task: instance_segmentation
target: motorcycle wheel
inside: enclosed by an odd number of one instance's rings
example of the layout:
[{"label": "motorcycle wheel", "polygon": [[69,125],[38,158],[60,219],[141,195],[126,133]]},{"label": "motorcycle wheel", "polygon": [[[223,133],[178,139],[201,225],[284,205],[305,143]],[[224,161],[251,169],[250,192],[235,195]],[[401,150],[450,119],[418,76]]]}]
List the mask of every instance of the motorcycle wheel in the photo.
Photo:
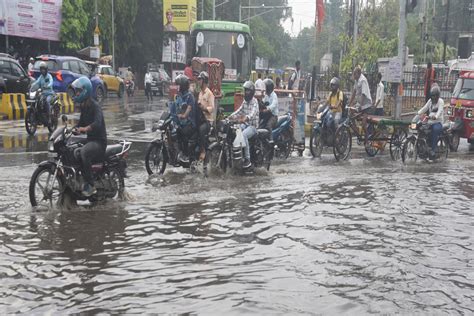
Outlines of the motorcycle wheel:
[{"label": "motorcycle wheel", "polygon": [[145,164],[148,175],[157,174],[163,174],[166,168],[167,161],[164,156],[164,148],[162,144],[151,143],[146,152],[145,159]]},{"label": "motorcycle wheel", "polygon": [[436,156],[438,161],[443,161],[447,159],[449,152],[449,141],[447,137],[440,137],[437,144]]},{"label": "motorcycle wheel", "polygon": [[208,163],[210,164],[211,171],[218,170],[219,170],[225,173],[227,168],[227,159],[225,151],[224,152],[220,146],[215,146],[212,150],[208,151],[207,155],[208,159]]},{"label": "motorcycle wheel", "polygon": [[406,139],[403,145],[402,154],[402,160],[404,164],[410,164],[415,163],[418,157],[418,146],[416,138],[412,137]]},{"label": "motorcycle wheel", "polygon": [[28,134],[32,136],[34,135],[37,129],[37,125],[36,116],[34,110],[30,109],[28,109],[26,114],[25,117],[25,127]]},{"label": "motorcycle wheel", "polygon": [[313,157],[317,158],[321,157],[322,151],[323,151],[322,136],[320,131],[318,130],[313,130],[310,137],[310,150]]},{"label": "motorcycle wheel", "polygon": [[53,207],[53,205],[61,205],[61,195],[63,184],[61,178],[57,177],[54,179],[54,183],[52,188],[49,192],[49,188],[51,185],[51,181],[53,181],[54,171],[54,167],[51,165],[44,165],[38,167],[34,172],[30,180],[29,189],[29,194],[30,202],[33,207]]},{"label": "motorcycle wheel", "polygon": [[51,134],[57,127],[58,123],[59,111],[59,107],[55,106],[54,106],[50,114],[50,119],[48,125],[48,129]]},{"label": "motorcycle wheel", "polygon": [[112,187],[111,190],[109,197],[111,198],[122,199],[124,196],[125,187],[125,183],[124,178],[121,171],[117,168],[114,168],[109,171],[109,179]]},{"label": "motorcycle wheel", "polygon": [[350,129],[346,125],[341,125],[336,131],[334,138],[333,152],[335,157],[336,161],[345,160],[349,158],[351,152],[352,144],[352,137]]},{"label": "motorcycle wheel", "polygon": [[391,137],[389,149],[390,149],[390,155],[393,161],[396,161],[400,159],[402,155],[403,145],[407,136],[407,132],[401,129],[397,129],[392,133]]},{"label": "motorcycle wheel", "polygon": [[450,138],[449,147],[452,152],[457,152],[460,142],[460,135],[458,133],[454,132]]}]

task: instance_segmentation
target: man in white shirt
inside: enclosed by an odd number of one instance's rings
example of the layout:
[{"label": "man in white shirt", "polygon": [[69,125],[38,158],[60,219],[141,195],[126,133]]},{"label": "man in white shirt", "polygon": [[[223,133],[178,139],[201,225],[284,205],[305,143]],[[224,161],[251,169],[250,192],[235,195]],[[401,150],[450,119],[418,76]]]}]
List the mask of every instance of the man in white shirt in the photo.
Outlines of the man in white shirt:
[{"label": "man in white shirt", "polygon": [[444,100],[440,98],[440,87],[436,84],[431,87],[430,94],[430,98],[426,104],[418,111],[417,115],[428,115],[428,123],[431,128],[431,148],[430,157],[432,160],[435,156],[435,153],[437,146],[438,139],[442,132],[443,128],[442,124],[444,123]]},{"label": "man in white shirt", "polygon": [[151,89],[152,81],[153,83],[153,78],[148,69],[147,71],[144,78],[145,88],[145,94],[147,98],[148,101],[153,101],[152,93]]},{"label": "man in white shirt", "polygon": [[377,86],[376,95],[375,112],[374,114],[378,116],[384,116],[384,86],[382,82],[382,74],[379,72],[377,76],[377,81],[378,79]]},{"label": "man in white shirt", "polygon": [[300,86],[301,73],[300,64],[301,64],[299,60],[298,59],[295,63],[295,66],[296,70],[292,75],[290,78],[288,86],[288,90],[298,90],[300,89],[299,84]]},{"label": "man in white shirt", "polygon": [[367,127],[367,116],[371,110],[372,106],[372,101],[371,97],[370,90],[367,79],[362,73],[361,66],[356,66],[353,72],[353,77],[355,82],[351,97],[349,104],[350,107],[355,107],[364,114],[361,117],[363,127],[365,136],[364,145],[367,141],[368,134]]},{"label": "man in white shirt", "polygon": [[28,69],[29,74],[30,76],[33,70],[34,64],[35,61],[34,58],[30,57],[28,67]]},{"label": "man in white shirt", "polygon": [[262,74],[260,73],[257,74],[258,78],[255,83],[255,89],[260,91],[261,92],[265,90],[265,85],[262,79],[260,78],[262,78]]}]

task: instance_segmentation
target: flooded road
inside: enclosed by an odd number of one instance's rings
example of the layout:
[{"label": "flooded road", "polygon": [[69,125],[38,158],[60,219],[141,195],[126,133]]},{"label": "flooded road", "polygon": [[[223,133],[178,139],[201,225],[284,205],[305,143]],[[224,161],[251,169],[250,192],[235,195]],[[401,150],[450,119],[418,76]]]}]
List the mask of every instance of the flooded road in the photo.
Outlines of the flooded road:
[{"label": "flooded road", "polygon": [[[474,299],[474,156],[465,145],[445,163],[433,164],[421,163],[406,168],[386,155],[372,159],[357,157],[345,163],[336,163],[330,154],[320,159],[292,157],[288,161],[275,162],[269,172],[260,172],[254,176],[212,176],[207,179],[180,169],[169,169],[163,177],[148,177],[142,163],[146,142],[138,142],[133,145],[126,182],[128,201],[111,201],[93,208],[85,207],[70,211],[52,209],[44,212],[31,211],[28,200],[28,182],[37,162],[45,158],[41,143],[33,146],[28,155],[20,150],[2,150],[0,167],[0,312],[22,314],[111,313],[291,314],[340,314],[355,315],[375,313],[394,314],[474,314]],[[139,110],[129,115],[106,113],[109,134],[117,136],[152,138],[152,133],[143,133],[143,114]]]}]

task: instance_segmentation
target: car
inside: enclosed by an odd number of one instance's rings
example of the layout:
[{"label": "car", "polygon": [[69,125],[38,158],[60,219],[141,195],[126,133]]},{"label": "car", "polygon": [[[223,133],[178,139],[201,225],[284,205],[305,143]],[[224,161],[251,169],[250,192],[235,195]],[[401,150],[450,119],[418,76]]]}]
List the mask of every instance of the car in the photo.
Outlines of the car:
[{"label": "car", "polygon": [[22,93],[26,94],[29,90],[31,83],[34,81],[15,59],[11,56],[7,54],[0,53],[0,93]]},{"label": "car", "polygon": [[98,65],[97,73],[104,83],[105,87],[105,94],[108,95],[108,92],[112,91],[117,93],[117,95],[120,99],[123,96],[125,88],[124,84],[124,80],[116,74],[112,67],[108,65]]},{"label": "car", "polygon": [[155,94],[155,97],[158,93],[162,96],[163,96],[168,93],[169,87],[171,83],[171,79],[170,77],[164,69],[158,68],[160,69],[156,69],[150,70],[150,74],[152,75],[153,79],[151,86],[151,90],[154,96]]},{"label": "car", "polygon": [[36,57],[31,76],[38,78],[40,74],[39,66],[41,62],[46,62],[48,66],[49,71],[53,77],[53,90],[56,92],[66,92],[72,96],[73,92],[71,85],[75,79],[85,76],[89,77],[92,83],[93,89],[93,96],[98,102],[102,102],[105,96],[105,85],[98,75],[92,72],[84,61],[76,57],[68,56],[43,55]]}]

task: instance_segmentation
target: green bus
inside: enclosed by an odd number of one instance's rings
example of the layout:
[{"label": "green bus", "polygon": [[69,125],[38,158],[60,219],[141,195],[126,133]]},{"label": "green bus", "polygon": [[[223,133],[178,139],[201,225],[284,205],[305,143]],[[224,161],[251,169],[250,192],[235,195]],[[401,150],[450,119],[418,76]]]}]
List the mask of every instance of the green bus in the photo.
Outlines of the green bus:
[{"label": "green bus", "polygon": [[223,107],[225,112],[229,112],[233,111],[234,103],[234,95],[236,88],[241,87],[244,82],[250,78],[252,62],[251,54],[252,50],[252,35],[251,37],[249,26],[244,24],[226,21],[198,21],[193,24],[191,28],[191,48],[193,57],[204,57],[217,58],[223,61],[225,68],[225,75],[222,83],[223,97],[220,101],[220,105]]}]

